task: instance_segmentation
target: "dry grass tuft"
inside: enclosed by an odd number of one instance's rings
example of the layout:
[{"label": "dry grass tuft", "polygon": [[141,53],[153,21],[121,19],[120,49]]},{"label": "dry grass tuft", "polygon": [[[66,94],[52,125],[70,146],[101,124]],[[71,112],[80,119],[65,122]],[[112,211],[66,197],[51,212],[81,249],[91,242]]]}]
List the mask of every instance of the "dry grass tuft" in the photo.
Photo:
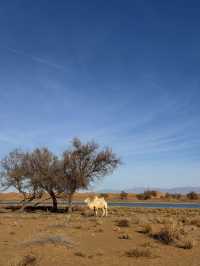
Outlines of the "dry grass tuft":
[{"label": "dry grass tuft", "polygon": [[142,227],[139,232],[145,234],[152,234],[153,230],[152,231],[152,226],[149,224],[146,224],[142,225]]},{"label": "dry grass tuft", "polygon": [[129,240],[133,238],[128,234],[121,234],[121,236],[120,234],[118,238],[121,239]]},{"label": "dry grass tuft", "polygon": [[146,248],[135,248],[131,249],[125,253],[127,255],[125,256],[138,258],[140,257],[144,257],[148,258],[152,257],[152,253],[151,253],[150,249]]},{"label": "dry grass tuft", "polygon": [[84,210],[86,211],[82,211],[81,214],[83,217],[94,217],[94,213],[93,212],[89,210]]},{"label": "dry grass tuft", "polygon": [[60,223],[56,224],[54,224],[47,226],[50,228],[60,229],[68,227],[67,226],[67,224],[63,223],[58,224]]},{"label": "dry grass tuft", "polygon": [[103,223],[103,221],[98,219],[96,222],[96,225],[102,225]]},{"label": "dry grass tuft", "polygon": [[10,266],[35,266],[37,262],[37,258],[33,255],[27,255],[25,256],[21,259],[15,262],[10,264]]},{"label": "dry grass tuft", "polygon": [[38,238],[23,242],[22,245],[43,245],[47,244],[60,245],[67,247],[72,247],[72,242],[68,239],[64,238],[66,237],[58,236],[48,236],[44,237]]},{"label": "dry grass tuft", "polygon": [[122,219],[121,219],[117,221],[117,226],[122,227],[130,227],[130,220],[126,218]]},{"label": "dry grass tuft", "polygon": [[192,219],[190,222],[190,224],[195,226],[200,227],[200,218],[194,218],[196,219]]},{"label": "dry grass tuft", "polygon": [[104,253],[100,248],[98,251],[97,249],[96,255],[99,256],[103,256],[104,254]]},{"label": "dry grass tuft", "polygon": [[82,229],[83,228],[82,225],[75,225],[74,228],[77,229]]},{"label": "dry grass tuft", "polygon": [[104,232],[105,231],[101,228],[100,228],[96,230],[95,231],[95,232],[100,233]]},{"label": "dry grass tuft", "polygon": [[186,240],[182,240],[182,242],[177,245],[179,248],[188,249],[192,249],[194,247],[195,243],[196,242],[192,239],[184,239]]},{"label": "dry grass tuft", "polygon": [[141,247],[150,248],[154,248],[158,246],[156,244],[149,241],[146,241],[148,242],[143,242],[145,243],[141,244]]},{"label": "dry grass tuft", "polygon": [[86,256],[83,252],[79,251],[75,252],[74,251],[74,255],[81,257],[86,257]]}]

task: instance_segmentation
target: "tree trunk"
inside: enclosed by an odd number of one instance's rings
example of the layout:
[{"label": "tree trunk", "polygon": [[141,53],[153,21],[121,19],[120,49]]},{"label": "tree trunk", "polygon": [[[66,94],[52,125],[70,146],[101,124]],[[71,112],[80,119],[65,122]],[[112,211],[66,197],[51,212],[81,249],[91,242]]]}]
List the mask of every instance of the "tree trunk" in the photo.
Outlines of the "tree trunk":
[{"label": "tree trunk", "polygon": [[72,199],[73,193],[69,193],[68,196],[68,212],[72,212]]},{"label": "tree trunk", "polygon": [[49,193],[51,197],[53,204],[53,209],[51,209],[55,212],[58,210],[57,205],[57,199],[55,194],[54,191],[50,191],[50,193]]}]

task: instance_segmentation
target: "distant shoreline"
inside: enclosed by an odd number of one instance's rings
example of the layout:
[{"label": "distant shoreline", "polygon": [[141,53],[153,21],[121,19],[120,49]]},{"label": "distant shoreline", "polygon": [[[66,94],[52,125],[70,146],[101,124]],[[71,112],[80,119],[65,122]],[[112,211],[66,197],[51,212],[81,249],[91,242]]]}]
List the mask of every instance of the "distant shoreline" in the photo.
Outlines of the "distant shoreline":
[{"label": "distant shoreline", "polygon": [[[121,199],[120,198],[120,193],[103,193],[87,192],[83,192],[81,193],[75,193],[73,199],[74,202],[83,202],[87,197],[91,197],[91,198],[97,195],[100,196],[105,196],[106,201],[110,203],[120,203],[118,204],[125,203],[149,203],[168,204],[191,204],[193,203],[200,204],[200,197],[199,193],[197,199],[190,199],[185,196],[187,195],[183,195],[182,194],[180,198],[174,198],[172,197],[168,198],[163,196],[163,194],[157,194],[160,196],[145,199],[143,198],[139,199],[136,194],[132,193],[128,193],[128,194],[127,198]],[[0,193],[0,203],[3,202],[19,202],[23,199],[21,195],[19,193],[11,192],[3,192],[5,193]],[[64,197],[62,200],[58,199],[58,203],[59,203],[66,200]],[[44,200],[48,194],[44,194],[44,195],[41,200]],[[51,201],[47,199],[46,203],[51,203]]]},{"label": "distant shoreline", "polygon": [[[108,204],[146,204],[166,204],[174,205],[178,204],[181,205],[200,204],[200,200],[183,201],[173,201],[149,200],[112,200],[107,200]],[[20,204],[21,200],[10,200],[12,199],[2,200],[0,198],[0,204],[4,205],[9,204]],[[85,202],[81,200],[74,200],[73,203],[74,205],[82,204]],[[67,200],[58,200],[58,204],[67,204]],[[51,200],[45,202],[41,202],[41,205],[46,204],[51,204]],[[29,203],[31,206],[31,202]],[[34,201],[32,202],[33,204],[34,202]]]}]

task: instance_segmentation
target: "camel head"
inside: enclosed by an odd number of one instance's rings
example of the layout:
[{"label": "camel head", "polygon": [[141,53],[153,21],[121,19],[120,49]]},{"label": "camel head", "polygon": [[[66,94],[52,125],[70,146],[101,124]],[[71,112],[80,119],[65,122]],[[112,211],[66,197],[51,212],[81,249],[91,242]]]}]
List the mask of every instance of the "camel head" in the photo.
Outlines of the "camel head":
[{"label": "camel head", "polygon": [[90,198],[87,198],[83,201],[88,204],[90,203]]}]

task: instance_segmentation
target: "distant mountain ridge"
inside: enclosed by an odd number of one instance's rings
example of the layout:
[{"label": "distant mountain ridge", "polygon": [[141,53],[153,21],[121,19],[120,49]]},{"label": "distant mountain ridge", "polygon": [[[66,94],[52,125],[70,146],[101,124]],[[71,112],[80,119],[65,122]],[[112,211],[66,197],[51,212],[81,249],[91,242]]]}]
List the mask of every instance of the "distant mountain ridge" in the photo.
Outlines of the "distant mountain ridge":
[{"label": "distant mountain ridge", "polygon": [[140,187],[130,188],[119,190],[107,189],[103,189],[96,192],[103,193],[119,193],[123,190],[127,192],[128,193],[133,193],[137,194],[142,193],[147,190],[154,190],[167,193],[171,193],[173,194],[175,193],[186,194],[192,191],[198,193],[200,193],[200,187],[188,186],[184,186],[186,187],[181,187],[167,188],[149,187]]}]

